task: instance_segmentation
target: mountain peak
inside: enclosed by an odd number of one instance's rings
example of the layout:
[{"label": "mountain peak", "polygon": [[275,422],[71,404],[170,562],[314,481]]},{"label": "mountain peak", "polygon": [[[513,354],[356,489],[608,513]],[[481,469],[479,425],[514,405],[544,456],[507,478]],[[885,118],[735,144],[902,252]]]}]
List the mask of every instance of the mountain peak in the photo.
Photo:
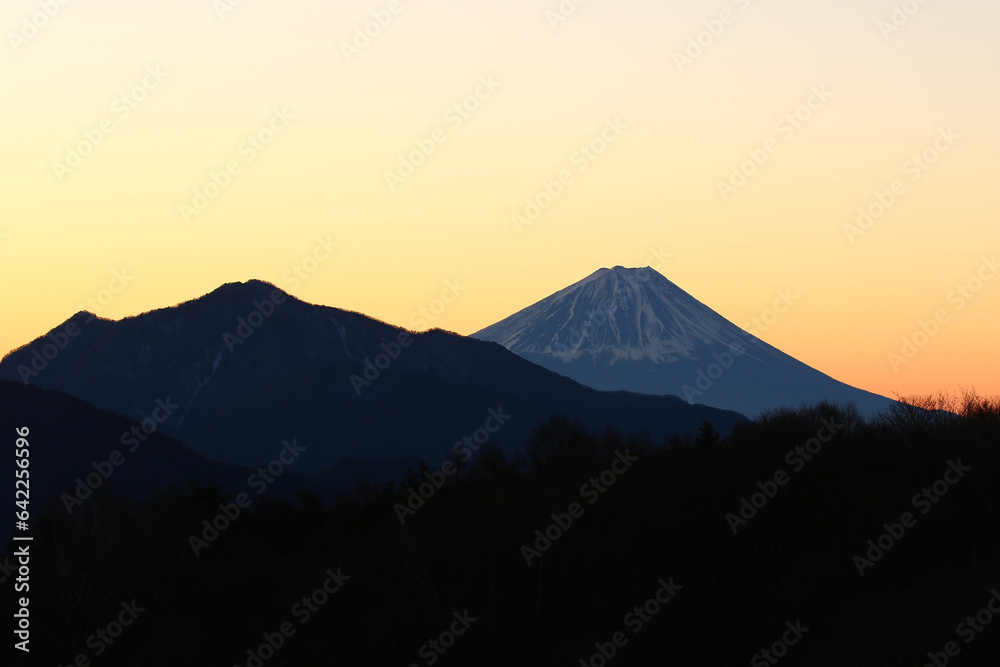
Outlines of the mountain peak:
[{"label": "mountain peak", "polygon": [[626,267],[617,265],[609,269],[603,268],[591,275],[601,275],[610,277],[612,276],[624,279],[637,279],[645,282],[654,279],[669,282],[664,276],[650,266],[640,267]]},{"label": "mountain peak", "polygon": [[222,293],[230,294],[251,293],[269,293],[275,290],[285,293],[279,288],[269,282],[258,279],[251,279],[245,282],[236,281],[225,283],[211,292],[209,294]]},{"label": "mountain peak", "polygon": [[645,271],[650,267],[627,267],[620,265],[616,265],[610,268],[603,267],[590,275],[599,275],[608,273],[619,274],[627,274]]},{"label": "mountain peak", "polygon": [[201,302],[206,303],[217,303],[221,301],[245,303],[257,300],[271,299],[276,292],[281,295],[280,299],[291,299],[292,297],[278,287],[269,282],[257,279],[252,279],[245,282],[231,282],[225,283],[208,293],[187,303]]},{"label": "mountain peak", "polygon": [[612,364],[628,359],[664,363],[696,357],[696,349],[704,345],[727,345],[747,337],[745,333],[679,288],[651,267],[627,268],[619,265],[610,269],[603,268],[541,301],[472,336],[498,342],[517,353],[553,354],[568,362],[586,357]]},{"label": "mountain peak", "polygon": [[618,266],[602,269],[536,303],[476,333],[472,337],[499,343],[526,359],[597,389],[677,394],[706,404],[754,414],[771,407],[797,404],[803,400],[851,400],[871,410],[883,408],[889,400],[839,383],[750,335],[684,291],[651,267],[632,269]]},{"label": "mountain peak", "polygon": [[623,283],[636,286],[641,283],[658,282],[664,286],[675,287],[668,279],[651,267],[637,267],[631,268],[617,265],[610,268],[604,267],[600,268],[578,282],[566,288],[566,290],[580,287],[590,282],[599,280],[610,281],[611,289],[616,289],[619,284]]}]

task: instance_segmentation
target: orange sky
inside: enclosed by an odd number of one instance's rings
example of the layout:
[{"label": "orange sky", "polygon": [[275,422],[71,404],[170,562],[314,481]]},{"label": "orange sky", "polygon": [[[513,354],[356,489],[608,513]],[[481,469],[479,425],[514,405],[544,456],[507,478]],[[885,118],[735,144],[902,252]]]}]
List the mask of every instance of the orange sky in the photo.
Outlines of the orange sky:
[{"label": "orange sky", "polygon": [[[837,379],[878,392],[912,394],[969,387],[1000,394],[1000,285],[984,262],[1000,251],[995,155],[1000,154],[1000,45],[994,37],[1000,6],[988,0],[923,4],[912,16],[893,14],[893,3],[868,0],[805,6],[747,0],[675,4],[642,0],[585,3],[569,16],[559,15],[560,2],[450,3],[422,0],[344,4],[299,0],[283,3],[187,0],[141,8],[126,0],[67,3],[47,17],[36,1],[8,0],[3,11],[0,83],[5,91],[0,159],[0,350],[11,350],[56,325],[92,298],[105,316],[119,317],[197,297],[224,282],[260,277],[308,301],[357,310],[401,326],[433,325],[469,334],[601,268],[650,265],[738,325],[766,314],[780,289],[800,298],[758,336]],[[415,315],[456,279],[465,289],[433,323]],[[128,276],[119,294],[103,293],[123,268]]]}]

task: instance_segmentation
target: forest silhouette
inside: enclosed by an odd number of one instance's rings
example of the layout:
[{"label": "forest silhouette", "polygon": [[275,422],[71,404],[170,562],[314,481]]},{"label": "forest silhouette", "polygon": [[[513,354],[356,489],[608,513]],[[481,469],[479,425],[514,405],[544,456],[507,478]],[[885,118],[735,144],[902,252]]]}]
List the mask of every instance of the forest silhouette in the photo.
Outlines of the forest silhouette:
[{"label": "forest silhouette", "polygon": [[[331,498],[312,491],[261,495],[196,555],[190,542],[240,491],[204,479],[137,501],[118,493],[111,482],[71,516],[56,502],[34,521],[32,588],[33,659],[39,664],[69,665],[81,654],[99,665],[531,665],[697,665],[774,664],[761,658],[795,622],[809,630],[786,650],[788,665],[924,665],[950,641],[961,651],[948,665],[986,665],[1000,658],[1000,636],[994,626],[958,636],[959,624],[985,606],[1000,582],[1000,400],[970,393],[908,399],[876,418],[864,419],[852,408],[827,403],[768,411],[722,439],[707,422],[696,437],[652,442],[647,435],[620,433],[610,426],[596,433],[557,415],[544,422],[514,457],[491,444],[420,503],[408,491],[438,478],[430,463],[395,483],[365,484]],[[130,602],[145,611],[112,642],[97,638]],[[677,585],[669,603],[653,605],[644,606],[664,584]],[[460,636],[446,636],[462,613],[476,619]],[[418,508],[399,515],[408,502]]]}]

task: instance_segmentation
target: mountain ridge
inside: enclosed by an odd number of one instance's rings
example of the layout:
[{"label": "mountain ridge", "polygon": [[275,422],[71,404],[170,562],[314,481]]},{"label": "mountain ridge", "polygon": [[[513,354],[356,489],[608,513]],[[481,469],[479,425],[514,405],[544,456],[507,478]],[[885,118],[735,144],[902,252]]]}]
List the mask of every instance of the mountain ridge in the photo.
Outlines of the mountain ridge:
[{"label": "mountain ridge", "polygon": [[[304,302],[261,280],[226,284],[197,299],[117,320],[100,320],[100,326],[78,322],[75,336],[27,382],[76,396],[101,408],[141,421],[162,398],[169,397],[180,406],[175,417],[161,428],[191,449],[216,461],[252,466],[273,459],[273,445],[294,436],[311,448],[297,463],[305,473],[319,473],[347,458],[384,461],[415,456],[431,460],[447,454],[452,443],[482,426],[487,410],[501,406],[515,418],[490,440],[513,452],[542,420],[555,414],[566,415],[596,430],[610,423],[627,432],[645,430],[655,439],[695,432],[703,420],[710,420],[722,434],[746,418],[734,412],[688,405],[678,398],[600,392],[545,370],[495,344],[440,330],[414,333],[357,313]],[[70,320],[0,360],[0,379],[23,380],[19,373],[53,344],[52,337],[68,328]]]}]

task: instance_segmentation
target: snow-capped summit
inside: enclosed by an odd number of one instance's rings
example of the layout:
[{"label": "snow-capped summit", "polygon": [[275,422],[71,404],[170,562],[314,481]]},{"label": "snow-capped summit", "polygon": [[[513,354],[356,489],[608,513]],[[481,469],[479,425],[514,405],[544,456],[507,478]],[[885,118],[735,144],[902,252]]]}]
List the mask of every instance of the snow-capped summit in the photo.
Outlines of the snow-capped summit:
[{"label": "snow-capped summit", "polygon": [[767,408],[828,399],[844,403],[853,402],[864,412],[870,413],[888,407],[890,399],[845,385],[800,362],[737,327],[653,269],[616,267],[599,269],[582,280],[478,332],[472,337],[497,342],[524,358],[597,389],[680,395],[691,402],[736,410],[752,416]]},{"label": "snow-capped summit", "polygon": [[749,338],[745,333],[712,311],[651,268],[628,269],[617,266],[611,269],[602,268],[578,282],[477,333],[473,337],[499,342],[515,353],[552,355],[567,363],[583,359],[614,365],[622,360],[645,360],[655,363],[669,363],[682,359],[696,359],[699,348],[705,345],[726,345]]}]

